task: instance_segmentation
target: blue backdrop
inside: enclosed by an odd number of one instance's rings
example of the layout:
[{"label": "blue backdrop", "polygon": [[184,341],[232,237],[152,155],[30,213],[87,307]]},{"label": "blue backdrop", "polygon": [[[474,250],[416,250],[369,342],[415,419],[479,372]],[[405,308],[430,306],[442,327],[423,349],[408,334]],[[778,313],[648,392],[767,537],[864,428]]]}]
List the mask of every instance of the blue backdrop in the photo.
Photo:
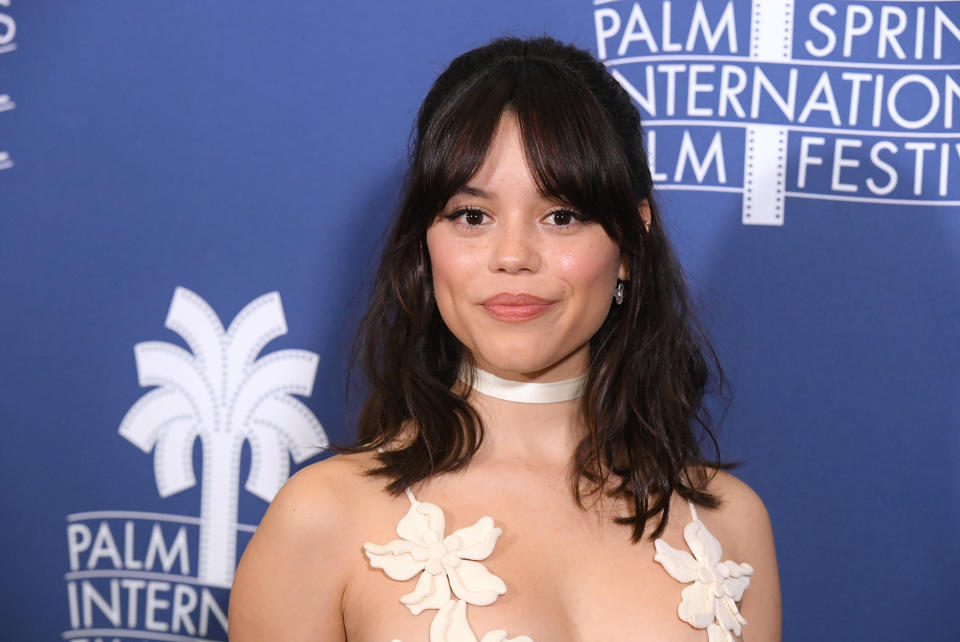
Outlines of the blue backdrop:
[{"label": "blue backdrop", "polygon": [[348,437],[344,406],[345,347],[362,308],[382,230],[396,201],[413,115],[434,78],[454,56],[501,34],[550,35],[589,49],[605,61],[642,109],[665,218],[732,384],[734,399],[719,431],[726,456],[746,461],[738,474],[764,497],[773,521],[781,568],[785,640],[956,640],[951,615],[960,567],[960,339],[960,2],[667,1],[565,0],[359,3],[87,0],[0,0],[0,291],[3,307],[0,479],[3,513],[0,612],[8,640],[223,640],[229,581],[236,561],[276,489],[294,468],[324,456],[318,447]]}]

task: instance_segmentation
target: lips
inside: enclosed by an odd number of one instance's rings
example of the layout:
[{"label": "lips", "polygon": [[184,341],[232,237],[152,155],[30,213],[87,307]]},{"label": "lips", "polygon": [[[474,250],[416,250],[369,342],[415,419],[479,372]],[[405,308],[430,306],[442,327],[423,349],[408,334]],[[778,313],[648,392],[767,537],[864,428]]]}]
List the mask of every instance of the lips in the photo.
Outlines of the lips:
[{"label": "lips", "polygon": [[483,302],[484,309],[492,316],[503,321],[526,321],[537,317],[547,312],[555,302],[540,298],[532,295],[520,293],[499,293]]}]

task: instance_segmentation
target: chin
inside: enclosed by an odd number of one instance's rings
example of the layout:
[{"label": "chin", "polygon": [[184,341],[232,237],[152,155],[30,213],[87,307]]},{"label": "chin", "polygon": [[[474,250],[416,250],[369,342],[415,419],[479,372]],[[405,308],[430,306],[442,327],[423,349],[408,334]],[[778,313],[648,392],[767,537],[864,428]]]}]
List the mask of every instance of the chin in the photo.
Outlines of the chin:
[{"label": "chin", "polygon": [[529,343],[524,346],[517,346],[515,350],[503,349],[507,346],[501,346],[493,350],[486,350],[478,349],[473,352],[479,366],[484,369],[497,371],[504,373],[526,374],[539,372],[548,368],[555,364],[556,360],[544,355],[531,354]]}]

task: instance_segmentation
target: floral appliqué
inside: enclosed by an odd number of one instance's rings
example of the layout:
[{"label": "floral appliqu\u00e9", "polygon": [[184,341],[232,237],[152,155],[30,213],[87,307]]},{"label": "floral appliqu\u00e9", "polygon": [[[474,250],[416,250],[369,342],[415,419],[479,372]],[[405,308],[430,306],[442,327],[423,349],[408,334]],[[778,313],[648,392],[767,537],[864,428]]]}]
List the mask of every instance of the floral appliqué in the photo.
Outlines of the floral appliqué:
[{"label": "floral appliqu\u00e9", "polygon": [[693,583],[682,591],[682,601],[678,608],[678,617],[697,629],[707,629],[708,642],[735,642],[733,635],[740,636],[747,621],[740,613],[737,604],[750,582],[750,576],[755,571],[749,564],[730,561],[721,561],[722,551],[720,543],[697,517],[695,508],[691,502],[690,507],[693,518],[684,528],[683,533],[685,541],[693,554],[673,548],[662,539],[655,540],[656,554],[654,558],[675,579],[683,583]]},{"label": "floral appliqu\u00e9", "polygon": [[[502,579],[491,573],[479,562],[491,554],[502,530],[494,526],[492,518],[485,516],[472,525],[458,530],[445,537],[445,518],[442,509],[433,504],[418,501],[408,488],[407,494],[412,506],[396,526],[399,538],[382,545],[365,542],[363,547],[372,567],[381,569],[393,580],[406,581],[420,574],[413,591],[401,597],[400,601],[415,615],[427,609],[438,609],[430,628],[430,642],[478,642],[466,619],[466,605],[488,606],[507,591]],[[525,636],[508,639],[504,630],[494,630],[483,636],[479,642],[534,642]],[[450,590],[458,598],[452,599]]]}]

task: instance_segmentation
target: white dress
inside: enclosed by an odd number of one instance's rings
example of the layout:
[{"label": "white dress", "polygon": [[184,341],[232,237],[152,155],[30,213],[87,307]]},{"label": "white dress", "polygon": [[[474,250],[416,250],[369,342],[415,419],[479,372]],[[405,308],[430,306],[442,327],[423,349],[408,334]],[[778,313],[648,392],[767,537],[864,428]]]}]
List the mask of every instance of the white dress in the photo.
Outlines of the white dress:
[{"label": "white dress", "polygon": [[[466,613],[467,605],[485,606],[493,603],[508,590],[503,580],[489,572],[480,561],[491,555],[502,531],[489,516],[482,517],[474,524],[445,535],[444,513],[437,505],[417,500],[409,489],[405,492],[412,505],[397,527],[398,538],[384,545],[365,542],[364,549],[372,567],[380,568],[393,580],[405,581],[419,575],[415,589],[399,599],[415,616],[428,608],[436,610],[429,632],[429,642],[477,642],[478,638],[469,625]],[[722,551],[718,541],[698,518],[693,502],[689,503],[692,519],[684,528],[683,535],[690,552],[673,548],[662,539],[655,540],[655,560],[677,581],[690,585],[682,589],[678,617],[695,628],[706,630],[707,642],[735,642],[746,622],[736,606],[749,584],[753,568],[748,564],[721,560]],[[507,631],[498,629],[484,633],[479,642],[533,642],[525,635],[509,638]]]}]

